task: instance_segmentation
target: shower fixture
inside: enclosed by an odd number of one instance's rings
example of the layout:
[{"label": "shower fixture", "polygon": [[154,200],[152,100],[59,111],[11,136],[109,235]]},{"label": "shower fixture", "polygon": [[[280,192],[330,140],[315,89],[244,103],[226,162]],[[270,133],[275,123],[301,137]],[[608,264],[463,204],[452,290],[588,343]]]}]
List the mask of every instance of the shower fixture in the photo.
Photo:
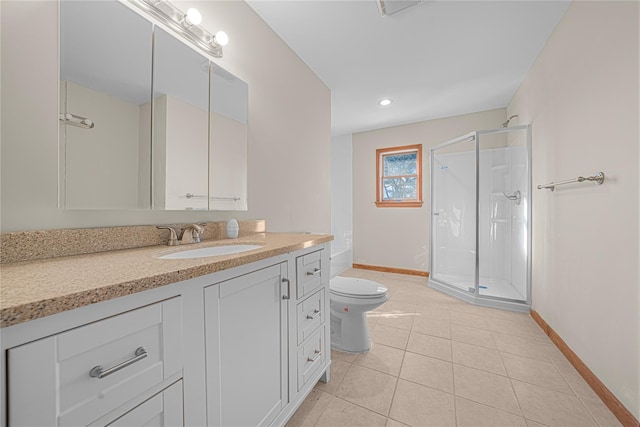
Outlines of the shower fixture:
[{"label": "shower fixture", "polygon": [[521,204],[521,192],[518,190],[511,195],[509,195],[504,192],[503,193],[503,194],[508,200],[515,201],[517,206]]},{"label": "shower fixture", "polygon": [[506,120],[505,122],[500,125],[500,128],[507,128],[511,120],[518,117],[517,113],[516,115],[513,115]]}]

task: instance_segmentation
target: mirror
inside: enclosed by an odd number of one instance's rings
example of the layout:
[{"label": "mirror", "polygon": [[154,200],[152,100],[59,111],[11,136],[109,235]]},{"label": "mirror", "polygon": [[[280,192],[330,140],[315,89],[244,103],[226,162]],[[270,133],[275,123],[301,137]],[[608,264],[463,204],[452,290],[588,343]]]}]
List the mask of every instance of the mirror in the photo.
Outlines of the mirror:
[{"label": "mirror", "polygon": [[[149,105],[151,98],[151,23],[118,2],[89,2],[61,1],[60,7],[60,205],[68,209],[127,209],[150,208],[150,165],[146,160],[151,146],[150,129],[151,119]],[[117,22],[118,31],[114,31],[113,22]]]},{"label": "mirror", "polygon": [[247,123],[248,87],[246,83],[210,61],[196,48],[149,21],[128,7],[115,0],[96,2],[60,2],[60,205],[67,209],[247,210]]},{"label": "mirror", "polygon": [[210,114],[210,164],[209,187],[210,191],[209,208],[216,210],[247,210],[247,151],[248,129],[247,123],[248,115],[248,85],[223,69],[211,63]]},{"label": "mirror", "polygon": [[153,117],[153,209],[188,210],[194,209],[203,210],[208,209],[208,148],[209,60],[161,29],[156,27],[154,32]]}]

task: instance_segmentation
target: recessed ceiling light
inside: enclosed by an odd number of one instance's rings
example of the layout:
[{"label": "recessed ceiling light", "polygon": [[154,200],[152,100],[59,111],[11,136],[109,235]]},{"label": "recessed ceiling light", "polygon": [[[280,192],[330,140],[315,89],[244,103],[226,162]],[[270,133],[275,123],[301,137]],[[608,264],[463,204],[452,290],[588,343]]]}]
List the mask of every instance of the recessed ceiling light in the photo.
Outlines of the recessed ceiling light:
[{"label": "recessed ceiling light", "polygon": [[381,106],[389,106],[393,101],[392,99],[388,98],[384,98],[380,100],[379,99],[378,104]]}]

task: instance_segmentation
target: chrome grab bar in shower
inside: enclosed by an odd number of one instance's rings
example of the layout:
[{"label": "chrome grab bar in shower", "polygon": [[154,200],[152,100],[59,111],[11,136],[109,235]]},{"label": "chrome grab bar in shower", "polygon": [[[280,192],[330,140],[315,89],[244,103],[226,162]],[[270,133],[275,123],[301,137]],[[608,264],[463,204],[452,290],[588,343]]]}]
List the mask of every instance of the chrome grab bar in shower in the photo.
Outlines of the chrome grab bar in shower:
[{"label": "chrome grab bar in shower", "polygon": [[552,182],[547,184],[537,186],[537,189],[549,189],[554,192],[556,186],[568,184],[577,182],[590,181],[594,181],[598,185],[602,185],[606,176],[603,172],[599,172],[592,176],[585,177],[580,176],[576,178],[556,182]]}]

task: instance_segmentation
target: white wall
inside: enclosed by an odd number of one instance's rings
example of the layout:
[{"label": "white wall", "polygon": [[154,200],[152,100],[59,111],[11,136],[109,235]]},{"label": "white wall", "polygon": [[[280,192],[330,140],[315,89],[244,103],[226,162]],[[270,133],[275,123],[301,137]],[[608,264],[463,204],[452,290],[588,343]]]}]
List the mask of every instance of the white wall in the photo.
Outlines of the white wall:
[{"label": "white wall", "polygon": [[[422,122],[355,134],[353,136],[353,167],[354,263],[424,271],[428,271],[430,211],[429,149],[445,141],[475,130],[496,128],[506,119],[506,109],[497,109],[488,111]],[[379,208],[375,206],[376,194],[376,149],[381,148],[415,144],[423,144],[423,195],[424,205],[420,208]]]},{"label": "white wall", "polygon": [[332,137],[331,144],[331,232],[334,236],[334,240],[332,243],[332,251],[350,248],[352,247],[353,221],[353,199],[352,134],[347,135]]},{"label": "white wall", "polygon": [[639,128],[639,6],[638,2],[600,2],[573,2],[509,105],[508,114],[519,114],[520,123],[533,123],[533,185],[604,171],[607,178],[602,187],[589,183],[558,187],[556,191],[533,190],[533,307],[627,408],[640,419],[640,346],[639,255],[639,178],[638,174]]},{"label": "white wall", "polygon": [[225,57],[215,62],[249,83],[248,194],[249,211],[245,212],[199,212],[132,210],[124,211],[67,211],[57,209],[58,158],[57,141],[58,136],[57,1],[4,1],[0,3],[1,29],[2,95],[1,199],[2,231],[7,231],[222,220],[234,216],[240,219],[258,218],[267,220],[269,231],[296,230],[330,231],[330,90],[243,1],[181,1],[176,4],[183,9],[196,6],[203,13],[203,25],[213,32],[223,28],[232,40],[225,48]]}]

